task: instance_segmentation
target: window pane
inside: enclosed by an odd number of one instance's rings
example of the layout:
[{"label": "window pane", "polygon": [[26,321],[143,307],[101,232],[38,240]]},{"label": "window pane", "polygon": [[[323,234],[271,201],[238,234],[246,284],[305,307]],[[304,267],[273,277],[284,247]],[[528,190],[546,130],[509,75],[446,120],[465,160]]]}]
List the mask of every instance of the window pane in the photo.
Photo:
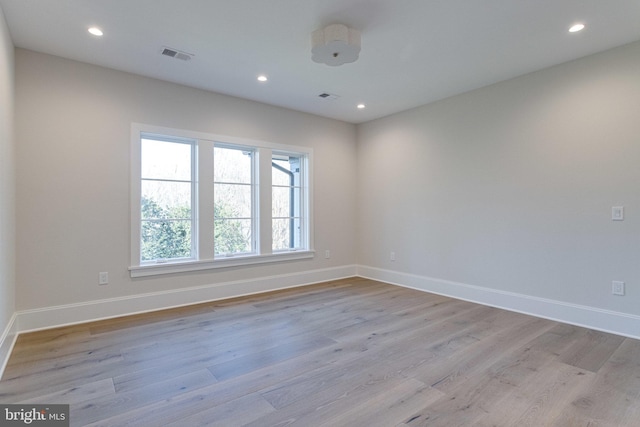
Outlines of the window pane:
[{"label": "window pane", "polygon": [[292,205],[290,197],[291,195],[291,189],[284,187],[274,187],[272,190],[272,217],[276,218],[277,217],[288,217],[293,216],[291,210]]},{"label": "window pane", "polygon": [[143,180],[141,184],[141,213],[143,219],[165,218],[178,219],[190,219],[191,215],[191,183],[158,181],[153,181]]},{"label": "window pane", "polygon": [[215,218],[251,218],[252,214],[252,188],[250,185],[224,184],[215,184],[214,191]]},{"label": "window pane", "polygon": [[191,144],[170,142],[147,139],[142,138],[141,141],[141,178],[180,180],[189,181],[191,178]]},{"label": "window pane", "polygon": [[272,184],[275,185],[286,185],[284,186],[292,185],[290,170],[290,166],[288,161],[284,161],[273,158],[272,161]]},{"label": "window pane", "polygon": [[141,223],[141,261],[151,261],[161,259],[186,258],[191,257],[191,219],[187,220],[143,220]]},{"label": "window pane", "polygon": [[252,252],[252,223],[251,219],[216,219],[214,222],[214,251],[215,255],[233,254],[240,253],[247,253]]},{"label": "window pane", "polygon": [[298,248],[302,247],[301,240],[301,222],[300,218],[295,218],[291,219],[272,219],[272,229],[273,249],[274,251]]},{"label": "window pane", "polygon": [[216,146],[214,149],[214,182],[239,183],[250,184],[252,176],[252,152],[248,150],[233,149],[229,148]]},{"label": "window pane", "polygon": [[300,170],[304,157],[280,152],[274,152],[272,158],[272,229],[273,251],[279,251],[302,247],[301,231],[302,231],[300,218],[302,214],[303,204],[301,188],[304,184],[304,177]]},{"label": "window pane", "polygon": [[214,166],[214,224],[215,228],[213,246],[215,255],[228,255],[242,253],[249,253],[254,251],[253,220],[254,207],[253,202],[254,191],[253,186],[253,151],[246,149],[215,146],[213,154]]},{"label": "window pane", "polygon": [[254,213],[253,200],[254,194],[253,181],[253,153],[250,149],[234,148],[215,145],[214,153],[214,255],[227,255],[241,253],[249,253],[254,251],[253,220]]},{"label": "window pane", "polygon": [[290,235],[290,219],[272,219],[272,228],[273,250],[285,250],[291,248]]},{"label": "window pane", "polygon": [[141,196],[140,200],[141,218],[140,257],[141,261],[151,261],[164,259],[193,258],[192,247],[192,215],[193,211],[192,200],[193,183],[192,178],[192,145],[188,143],[149,138],[141,138]]}]

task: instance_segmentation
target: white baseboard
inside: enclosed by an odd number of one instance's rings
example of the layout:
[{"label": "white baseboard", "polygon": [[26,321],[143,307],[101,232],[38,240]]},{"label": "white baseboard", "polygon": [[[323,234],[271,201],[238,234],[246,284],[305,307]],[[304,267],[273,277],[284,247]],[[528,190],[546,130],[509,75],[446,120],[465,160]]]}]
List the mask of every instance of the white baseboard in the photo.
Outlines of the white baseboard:
[{"label": "white baseboard", "polygon": [[14,346],[18,334],[17,329],[16,316],[15,312],[10,319],[7,326],[0,337],[0,379],[1,379],[9,359],[9,357]]},{"label": "white baseboard", "polygon": [[0,340],[0,378],[1,378],[18,335],[22,333],[129,315],[155,311],[211,301],[231,298],[308,285],[356,276],[357,265],[344,266],[229,282],[121,297],[27,310],[17,311],[12,317]]},{"label": "white baseboard", "polygon": [[463,300],[566,323],[637,339],[640,339],[640,316],[606,310],[549,299],[536,297],[433,278],[364,266],[358,266],[358,276],[366,278]]},{"label": "white baseboard", "polygon": [[15,312],[0,339],[0,379],[19,333],[52,328],[200,303],[237,297],[302,286],[356,276],[490,306],[638,339],[640,339],[640,316],[606,310],[558,301],[460,283],[365,266],[348,265],[339,267],[273,276],[158,292],[21,311]]},{"label": "white baseboard", "polygon": [[129,315],[142,313],[188,305],[243,296],[307,285],[356,276],[356,265],[332,268],[280,275],[194,287],[107,299],[35,309],[19,311],[16,313],[17,321],[17,332],[20,333],[52,328]]}]

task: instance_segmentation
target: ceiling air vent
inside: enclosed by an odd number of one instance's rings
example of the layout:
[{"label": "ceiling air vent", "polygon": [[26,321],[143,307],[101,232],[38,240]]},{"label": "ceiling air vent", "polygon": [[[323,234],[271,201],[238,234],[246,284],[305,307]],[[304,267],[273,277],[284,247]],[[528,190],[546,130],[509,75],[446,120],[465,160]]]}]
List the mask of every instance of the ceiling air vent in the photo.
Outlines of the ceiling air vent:
[{"label": "ceiling air vent", "polygon": [[339,98],[339,96],[334,94],[326,93],[326,92],[318,95],[320,98],[334,100],[338,98]]},{"label": "ceiling air vent", "polygon": [[185,61],[189,61],[194,55],[186,52],[180,51],[179,50],[167,47],[163,47],[161,51],[162,55],[181,60]]}]

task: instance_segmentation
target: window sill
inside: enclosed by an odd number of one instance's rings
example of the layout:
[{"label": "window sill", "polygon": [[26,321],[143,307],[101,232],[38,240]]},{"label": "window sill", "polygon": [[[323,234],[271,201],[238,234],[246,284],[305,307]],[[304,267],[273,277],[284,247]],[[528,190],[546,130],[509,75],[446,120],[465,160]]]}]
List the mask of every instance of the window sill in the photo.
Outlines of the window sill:
[{"label": "window sill", "polygon": [[197,271],[230,267],[244,266],[307,259],[313,258],[316,252],[312,250],[283,252],[265,255],[253,255],[229,257],[211,260],[185,261],[166,263],[151,264],[129,267],[130,277],[132,278]]}]

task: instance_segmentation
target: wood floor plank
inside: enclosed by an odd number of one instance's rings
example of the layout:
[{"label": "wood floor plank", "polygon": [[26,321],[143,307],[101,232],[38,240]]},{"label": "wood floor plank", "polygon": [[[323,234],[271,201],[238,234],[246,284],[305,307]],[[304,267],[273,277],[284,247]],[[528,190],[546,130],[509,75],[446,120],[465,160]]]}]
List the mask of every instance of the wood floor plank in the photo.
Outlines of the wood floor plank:
[{"label": "wood floor plank", "polygon": [[[36,367],[30,372],[22,372],[18,375],[11,372],[5,376],[0,386],[0,401],[6,402],[17,401],[34,398],[40,395],[58,392],[65,389],[72,388],[83,382],[92,382],[112,377],[113,367],[123,360],[120,355],[115,354],[111,357],[105,358],[100,357],[83,359],[75,358],[70,362],[63,359],[56,365],[48,364],[42,368]],[[43,381],[46,381],[47,387],[43,388]]]},{"label": "wood floor plank", "polygon": [[637,424],[640,416],[640,341],[625,339],[598,372],[589,387],[585,387],[581,392],[563,411],[553,425],[561,426],[563,423],[574,422],[578,425],[632,425]]},{"label": "wood floor plank", "polygon": [[[375,334],[376,344],[372,346],[373,341],[365,340],[368,348],[350,361],[343,359],[341,365],[336,367],[326,366],[297,377],[266,390],[264,394],[268,401],[277,408],[282,408],[302,399],[317,400],[313,395],[326,389],[336,390],[341,389],[344,382],[358,384],[363,378],[371,380],[381,377],[386,378],[402,375],[412,367],[424,365],[429,361],[440,360],[433,356],[433,350],[446,343],[451,344],[451,338],[448,330],[440,328],[434,323],[433,329],[426,327],[420,330],[409,329],[405,331],[411,337],[404,337],[400,334],[393,335]],[[391,344],[400,340],[415,342],[421,342],[423,346],[415,346],[411,349]],[[469,323],[469,331],[481,327],[475,323]],[[370,368],[362,371],[361,366],[366,366]]]},{"label": "wood floor plank", "polygon": [[374,334],[381,335],[387,333],[393,333],[393,331],[405,331],[413,327],[418,328],[436,322],[442,321],[453,316],[467,311],[471,307],[469,303],[462,301],[446,300],[442,302],[433,304],[430,301],[427,306],[422,306],[424,311],[418,311],[414,313],[403,314],[395,314],[391,313],[375,318],[355,323],[351,323],[325,332],[326,336],[341,342],[348,342],[364,335]]},{"label": "wood floor plank", "polygon": [[256,420],[262,420],[270,413],[276,411],[259,393],[253,393],[197,413],[173,422],[164,425],[168,427],[203,426],[218,427],[239,427],[247,425]]},{"label": "wood floor plank", "polygon": [[479,375],[483,375],[496,360],[520,347],[549,328],[549,322],[538,319],[526,319],[519,323],[517,317],[513,323],[506,328],[497,331],[492,339],[481,340],[458,350],[446,358],[435,359],[428,367],[422,366],[420,370],[406,372],[407,375],[414,377],[445,392],[461,385],[469,378]]},{"label": "wood floor plank", "polygon": [[209,369],[215,377],[221,380],[226,380],[284,360],[290,359],[318,348],[326,347],[336,342],[326,337],[305,337],[304,339],[287,342],[272,348],[247,355],[225,362],[211,366]]},{"label": "wood floor plank", "polygon": [[69,348],[73,351],[77,351],[74,347],[67,344],[91,339],[89,331],[87,327],[75,326],[77,327],[60,328],[32,333],[20,334],[17,338],[12,355],[17,356],[9,360],[8,365],[14,367],[12,364],[23,364],[29,361],[53,356],[58,357],[66,355],[65,350]]},{"label": "wood floor plank", "polygon": [[381,347],[374,350],[365,350],[358,353],[353,353],[351,357],[340,358],[340,365],[325,365],[262,390],[262,395],[278,410],[295,404],[301,401],[312,401],[314,405],[323,403],[323,399],[318,395],[327,395],[329,400],[325,404],[339,396],[354,394],[353,390],[365,386],[371,389],[373,385],[396,378],[401,382],[407,378],[402,375],[402,370],[413,363],[420,363],[427,359],[433,358],[432,354],[421,350],[408,352],[401,348],[389,347]]},{"label": "wood floor plank", "polygon": [[[377,393],[382,390],[386,391],[408,381],[400,376],[384,378],[380,377],[368,379],[361,377],[344,378],[344,381],[335,383],[330,387],[324,387],[313,391],[307,390],[306,398],[289,400],[287,405],[280,401],[276,411],[250,424],[254,426],[269,425],[276,425],[284,422],[288,425],[318,425],[322,423],[328,423],[328,419],[336,413],[341,413],[357,404],[367,400]],[[261,392],[266,401],[272,402],[272,396]]]},{"label": "wood floor plank", "polygon": [[111,378],[107,378],[99,381],[83,383],[77,386],[48,394],[40,395],[34,398],[24,400],[16,403],[28,403],[37,404],[43,402],[50,404],[79,404],[92,399],[100,399],[115,395],[116,391],[113,382]]},{"label": "wood floor plank", "polygon": [[158,402],[113,416],[103,422],[99,422],[90,425],[118,427],[124,425],[142,427],[160,425],[164,423],[179,420],[186,414],[191,414],[209,409],[213,406],[222,405],[245,395],[269,388],[293,378],[322,367],[334,364],[346,357],[362,353],[359,345],[346,345],[338,343],[332,346],[316,350],[302,355],[294,359],[287,360],[249,373],[230,381],[220,382],[170,398],[165,402]]},{"label": "wood floor plank", "polygon": [[161,363],[152,363],[146,368],[141,367],[126,374],[116,375],[111,379],[114,385],[114,388],[118,393],[125,392],[147,387],[165,381],[165,380],[193,372],[194,370],[206,368],[206,360],[199,363],[193,361],[193,358],[178,364],[171,363],[167,364],[166,360]]},{"label": "wood floor plank", "polygon": [[503,406],[506,399],[517,390],[523,388],[535,377],[542,367],[555,360],[556,356],[541,346],[540,350],[526,346],[500,358],[484,372],[479,372],[454,388],[447,390],[446,397],[415,414],[411,415],[408,419],[413,419],[411,426],[428,426],[432,427],[458,425],[472,425],[498,407]]},{"label": "wood floor plank", "polygon": [[76,405],[70,417],[75,425],[85,425],[98,421],[103,418],[108,418],[136,407],[155,402],[162,401],[190,390],[197,389],[216,382],[216,380],[208,370],[204,369],[157,383],[147,387],[89,400]]},{"label": "wood floor plank", "polygon": [[586,370],[562,363],[553,361],[541,367],[534,376],[530,376],[527,382],[507,395],[501,400],[501,404],[492,406],[491,411],[473,423],[484,426],[495,425],[532,426],[547,425],[557,418],[565,407],[571,403],[582,388],[591,382],[595,374]]},{"label": "wood floor plank", "polygon": [[253,426],[430,426],[637,426],[640,418],[640,341],[359,278],[353,278],[302,287],[26,334],[19,336],[0,385],[0,400],[4,403],[70,403],[72,426],[190,426],[194,425]]},{"label": "wood floor plank", "polygon": [[[413,412],[418,408],[435,401],[443,397],[440,392],[414,379],[409,379],[396,387],[385,390],[370,396],[367,400],[344,411],[334,414],[324,421],[325,425],[346,426],[393,426],[407,413]],[[309,425],[301,422],[300,426]]]},{"label": "wood floor plank", "polygon": [[393,426],[401,414],[439,398],[442,393],[428,387],[416,380],[399,377],[374,380],[363,383],[350,385],[346,383],[332,394],[330,390],[314,395],[312,399],[297,402],[252,423],[247,427],[259,427],[268,425],[309,426]]},{"label": "wood floor plank", "polygon": [[559,361],[581,368],[586,369],[592,372],[597,372],[600,368],[611,356],[624,341],[624,337],[617,336],[612,334],[596,331],[585,331],[581,338],[577,340],[560,356]]}]

